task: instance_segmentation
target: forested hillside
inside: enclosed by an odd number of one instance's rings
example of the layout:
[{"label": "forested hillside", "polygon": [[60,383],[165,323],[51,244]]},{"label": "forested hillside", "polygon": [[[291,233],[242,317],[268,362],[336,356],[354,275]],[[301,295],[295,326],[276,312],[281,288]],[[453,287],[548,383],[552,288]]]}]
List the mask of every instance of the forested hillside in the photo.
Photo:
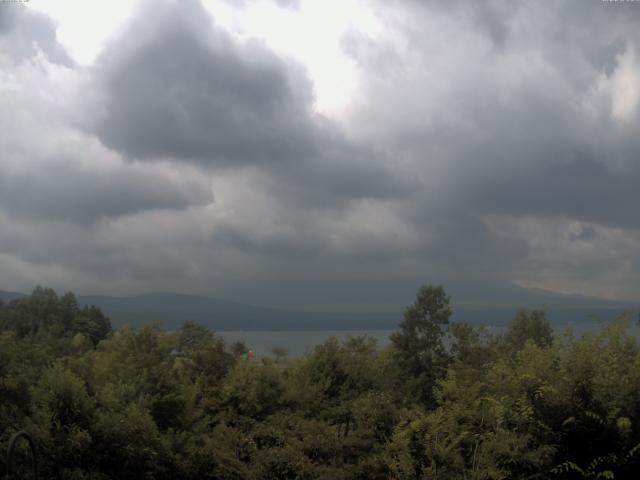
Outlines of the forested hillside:
[{"label": "forested hillside", "polygon": [[408,307],[389,347],[380,350],[371,338],[330,339],[301,358],[247,359],[245,344],[226,344],[216,333],[190,321],[174,332],[163,331],[157,324],[112,330],[110,322],[97,307],[79,307],[73,293],[58,297],[52,290],[37,288],[31,296],[0,305],[0,463],[10,438],[19,428],[30,432],[38,446],[43,479],[55,479],[437,479],[636,478],[640,467],[640,350],[629,318],[622,318],[596,332],[578,337],[569,332],[553,332],[543,311],[520,311],[504,334],[494,335],[465,323],[450,323],[449,298],[441,287],[425,286],[418,290],[414,304]]}]

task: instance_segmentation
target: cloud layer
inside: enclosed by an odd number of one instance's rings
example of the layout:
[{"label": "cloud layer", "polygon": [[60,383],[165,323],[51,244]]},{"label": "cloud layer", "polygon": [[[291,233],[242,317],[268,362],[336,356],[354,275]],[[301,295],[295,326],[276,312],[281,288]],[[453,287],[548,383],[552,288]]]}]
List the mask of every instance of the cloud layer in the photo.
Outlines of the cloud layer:
[{"label": "cloud layer", "polygon": [[[127,24],[112,36],[92,66],[77,66],[56,39],[54,23],[45,16],[19,5],[0,5],[0,92],[1,161],[0,178],[0,289],[24,289],[40,282],[91,293],[162,290],[208,293],[262,303],[314,304],[361,303],[398,303],[409,297],[398,292],[424,281],[513,283],[614,298],[639,298],[633,287],[640,279],[640,218],[635,207],[640,175],[640,40],[634,26],[640,11],[633,3],[563,1],[552,4],[525,2],[362,2],[383,25],[374,36],[355,27],[342,34],[343,51],[356,72],[357,90],[341,112],[327,118],[314,109],[314,83],[303,65],[271,49],[263,40],[239,37],[221,26],[197,0],[142,2]],[[250,2],[239,2],[237,9],[251,8]]]}]

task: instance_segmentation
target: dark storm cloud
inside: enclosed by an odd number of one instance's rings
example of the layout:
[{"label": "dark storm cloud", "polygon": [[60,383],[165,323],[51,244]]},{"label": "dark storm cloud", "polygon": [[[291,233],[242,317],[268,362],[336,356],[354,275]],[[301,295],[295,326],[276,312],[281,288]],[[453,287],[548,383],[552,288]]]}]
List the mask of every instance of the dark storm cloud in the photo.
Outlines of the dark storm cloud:
[{"label": "dark storm cloud", "polygon": [[[345,48],[361,66],[359,97],[368,99],[345,126],[369,143],[366,148],[347,140],[345,134],[312,112],[313,92],[302,70],[255,42],[240,42],[214,24],[196,1],[181,8],[166,1],[114,40],[94,71],[104,97],[104,107],[96,125],[101,140],[126,155],[148,161],[169,157],[221,171],[251,167],[265,173],[252,184],[270,198],[269,224],[234,223],[217,225],[212,238],[226,247],[284,262],[301,261],[305,258],[337,258],[345,252],[360,262],[384,258],[384,250],[411,259],[433,273],[508,278],[537,263],[535,250],[517,227],[500,231],[501,222],[486,220],[495,216],[569,219],[609,227],[638,228],[632,187],[639,181],[638,144],[633,133],[638,114],[625,112],[624,100],[616,99],[615,82],[625,82],[623,69],[635,62],[638,41],[623,10],[604,10],[600,3],[565,2],[549,5],[509,2],[399,2],[381,9],[389,34],[405,40],[389,43],[351,33],[345,40]],[[348,208],[350,200],[369,197],[402,201],[406,207],[368,221],[369,231],[360,228]],[[333,212],[317,228],[304,220],[319,206]],[[414,232],[398,252],[398,236],[378,233],[397,219],[398,235]],[[340,218],[351,218],[355,225],[337,227]],[[401,14],[384,16],[385,8],[393,8]],[[602,233],[590,241],[602,242]]]},{"label": "dark storm cloud", "polygon": [[[503,285],[513,279],[565,291],[632,297],[639,279],[640,219],[635,207],[640,175],[640,35],[637,29],[640,3],[624,2],[380,1],[367,3],[380,18],[380,32],[368,34],[354,28],[342,41],[354,61],[357,85],[336,122],[315,112],[313,86],[300,65],[279,55],[257,40],[240,38],[218,26],[197,0],[146,2],[130,23],[111,39],[93,66],[49,69],[46,60],[19,62],[37,52],[23,38],[32,38],[54,63],[55,30],[46,17],[34,16],[30,35],[16,36],[15,17],[0,16],[0,45],[12,66],[2,98],[0,149],[6,154],[0,172],[0,280],[18,278],[26,285],[49,282],[96,291],[176,290],[228,294],[242,301],[313,304],[409,300],[420,281],[446,282],[452,289],[463,279],[474,285]],[[228,0],[242,12],[252,1]],[[69,95],[69,80],[82,95]]]},{"label": "dark storm cloud", "polygon": [[[213,202],[209,179],[186,171],[178,171],[165,165],[155,168],[126,161],[106,149],[93,138],[82,134],[66,124],[74,112],[69,112],[79,95],[66,85],[64,79],[80,86],[83,73],[78,66],[72,63],[61,45],[56,42],[54,25],[48,17],[17,4],[0,4],[0,62],[9,57],[0,85],[0,103],[0,128],[0,211],[15,219],[24,219],[31,222],[60,221],[87,225],[108,218],[134,214],[145,210],[172,209],[180,210]],[[36,59],[37,49],[46,53]],[[58,82],[49,76],[52,71],[57,78]],[[54,65],[62,61],[66,66]]]},{"label": "dark storm cloud", "polygon": [[[615,227],[640,228],[640,218],[634,206],[640,178],[640,142],[631,129],[619,125],[607,117],[589,120],[569,102],[545,98],[541,93],[530,95],[523,91],[510,105],[500,106],[497,100],[486,108],[471,108],[477,116],[475,120],[483,133],[477,137],[463,134],[455,125],[435,125],[412,140],[416,149],[420,145],[427,151],[438,149],[446,151],[450,162],[443,182],[451,188],[441,192],[443,202],[449,202],[461,211],[471,210],[477,214],[494,213],[515,215],[560,216]],[[479,106],[470,99],[469,105]],[[530,86],[529,94],[536,87]]]},{"label": "dark storm cloud", "polygon": [[340,201],[354,197],[397,194],[404,186],[401,180],[394,177],[373,150],[350,143],[340,131],[312,111],[313,95],[312,87],[300,66],[280,58],[255,41],[241,43],[215,25],[201,5],[194,1],[179,3],[168,1],[153,4],[153,9],[134,21],[125,32],[110,45],[108,51],[99,61],[94,73],[104,98],[103,114],[96,119],[96,131],[104,143],[130,157],[151,161],[161,158],[183,160],[214,168],[256,167],[285,181],[283,190],[300,192],[309,201]]},{"label": "dark storm cloud", "polygon": [[257,43],[239,44],[227,33],[215,27],[199,2],[191,1],[182,4],[167,1],[154,4],[152,11],[132,23],[127,31],[111,45],[107,54],[100,60],[96,75],[104,91],[106,111],[98,124],[98,133],[106,143],[134,157],[147,158],[171,157],[190,160],[216,166],[236,166],[285,162],[312,155],[315,149],[309,123],[308,104],[311,98],[311,87],[301,73],[297,75],[280,59]]},{"label": "dark storm cloud", "polygon": [[[397,157],[410,159],[406,165],[423,184],[422,190],[408,193],[407,223],[420,230],[424,246],[422,259],[431,271],[449,271],[454,275],[495,274],[504,278],[534,278],[541,283],[568,290],[579,288],[592,294],[608,282],[632,296],[619,279],[640,278],[640,271],[632,267],[637,256],[640,221],[636,206],[640,172],[640,42],[637,26],[640,15],[638,4],[617,2],[454,2],[376,2],[388,31],[377,37],[350,32],[343,45],[361,69],[360,97],[376,100],[355,106],[350,119],[351,128]],[[594,278],[594,264],[602,271],[601,280]]]},{"label": "dark storm cloud", "polygon": [[144,158],[175,157],[223,166],[289,161],[302,155],[308,156],[314,149],[309,137],[305,104],[297,101],[284,66],[281,61],[258,46],[238,48],[228,36],[205,25],[191,25],[188,18],[184,18],[189,9],[177,8],[176,16],[168,11],[154,32],[147,33],[132,29],[102,61],[100,76],[105,89],[107,113],[98,126],[98,132],[106,143],[132,156]]},{"label": "dark storm cloud", "polygon": [[469,192],[471,201],[475,200],[478,208],[494,213],[502,213],[516,215],[535,215],[545,217],[559,215],[613,227],[640,228],[640,217],[634,205],[638,194],[638,186],[640,182],[640,167],[625,173],[610,172],[602,163],[588,158],[577,158],[564,164],[554,164],[545,166],[535,173],[537,182],[531,182],[531,176],[526,173],[512,172],[508,175],[496,175],[493,181],[488,181],[480,191]]},{"label": "dark storm cloud", "polygon": [[4,51],[16,62],[33,57],[36,53],[38,48],[44,52],[51,62],[67,65],[71,65],[72,61],[62,46],[58,42],[56,38],[56,27],[53,21],[45,15],[27,8],[19,3],[9,2],[0,3],[0,51]]},{"label": "dark storm cloud", "polygon": [[117,166],[98,170],[62,162],[49,162],[33,169],[14,173],[0,172],[0,206],[13,215],[51,220],[63,220],[75,223],[91,223],[102,219],[136,213],[141,211],[159,209],[184,209],[192,206],[205,205],[213,201],[212,193],[206,182],[173,178],[163,173],[124,166]]},{"label": "dark storm cloud", "polygon": [[[426,174],[435,167],[441,173],[440,203],[450,206],[441,213],[450,215],[450,209],[479,214],[503,213],[515,215],[561,216],[613,226],[640,228],[635,189],[640,182],[640,142],[636,133],[640,122],[638,101],[632,91],[640,89],[638,72],[640,45],[634,29],[621,10],[602,2],[562,2],[546,5],[530,2],[454,2],[416,3],[403,23],[393,26],[408,37],[409,51],[387,49],[387,65],[404,65],[407,55],[417,64],[424,61],[424,70],[410,69],[412,77],[399,74],[393,86],[386,83],[384,71],[370,78],[368,96],[383,100],[366,108],[363,117],[384,120],[407,106],[416,110],[415,116],[404,123],[389,122],[390,138],[398,151],[408,152],[417,158],[415,167]],[[367,53],[373,49],[350,38],[347,50],[355,56],[362,55],[368,72],[372,73]],[[434,12],[445,16],[440,32],[424,21]],[[474,36],[474,29],[460,30],[474,26],[493,43],[484,46]],[[501,38],[499,52],[492,47],[497,37]],[[429,44],[432,37],[439,37],[436,46]],[[407,95],[391,93],[395,87]],[[448,80],[442,87],[439,74]],[[637,19],[640,9],[632,10]],[[434,200],[428,193],[425,202]],[[439,90],[430,92],[431,84]],[[429,208],[430,215],[439,215]]]}]

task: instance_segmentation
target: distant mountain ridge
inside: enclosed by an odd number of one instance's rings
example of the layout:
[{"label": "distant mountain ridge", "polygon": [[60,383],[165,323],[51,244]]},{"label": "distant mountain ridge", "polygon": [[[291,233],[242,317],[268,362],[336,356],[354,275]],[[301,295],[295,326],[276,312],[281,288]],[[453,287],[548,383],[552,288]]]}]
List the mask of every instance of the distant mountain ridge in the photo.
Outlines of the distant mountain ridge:
[{"label": "distant mountain ridge", "polygon": [[394,323],[384,314],[322,313],[269,308],[244,304],[203,296],[169,293],[150,293],[128,297],[90,296],[78,296],[79,303],[86,305],[93,304],[99,307],[111,318],[114,325],[130,324],[137,325],[148,321],[159,320],[168,330],[177,328],[186,320],[195,321],[218,331],[241,330],[330,330],[353,329],[385,329]]},{"label": "distant mountain ridge", "polygon": [[[110,318],[115,327],[127,324],[135,326],[151,321],[158,321],[167,329],[175,329],[188,320],[195,321],[217,331],[230,331],[339,330],[378,330],[395,329],[402,319],[404,308],[399,307],[397,312],[377,311],[356,313],[350,312],[323,312],[270,308],[251,305],[205,296],[159,292],[123,297],[98,295],[78,296],[78,302],[82,305],[96,305]],[[452,320],[495,326],[506,325],[513,317],[519,308],[547,308],[549,319],[555,324],[592,322],[594,317],[603,320],[610,320],[627,311],[638,312],[638,303],[605,300],[574,295],[567,295],[535,289],[528,289],[514,285],[508,295],[509,303],[496,301],[497,291],[495,296],[487,292],[487,298],[455,301],[455,295],[452,302],[453,315]],[[26,296],[20,293],[0,291],[0,297],[5,303]]]},{"label": "distant mountain ridge", "polygon": [[0,290],[0,298],[4,303],[8,303],[12,301],[21,298],[23,298],[27,295],[20,293]]},{"label": "distant mountain ridge", "polygon": [[[345,312],[320,312],[262,307],[202,296],[170,293],[151,293],[128,297],[88,296],[79,297],[80,303],[97,305],[111,318],[115,325],[127,323],[135,325],[152,320],[159,320],[167,328],[177,328],[186,320],[196,321],[218,331],[249,330],[277,331],[282,330],[359,330],[396,329],[403,316],[404,307],[399,307],[397,312],[375,311],[361,313]],[[512,319],[519,308],[547,308],[550,320],[557,324],[589,322],[595,317],[604,320],[610,320],[627,311],[638,310],[638,304],[562,294],[536,289],[528,289],[514,285],[514,293],[509,304],[494,302],[490,298],[483,302],[473,301],[452,301],[453,321],[464,321],[475,324],[505,325]]]}]

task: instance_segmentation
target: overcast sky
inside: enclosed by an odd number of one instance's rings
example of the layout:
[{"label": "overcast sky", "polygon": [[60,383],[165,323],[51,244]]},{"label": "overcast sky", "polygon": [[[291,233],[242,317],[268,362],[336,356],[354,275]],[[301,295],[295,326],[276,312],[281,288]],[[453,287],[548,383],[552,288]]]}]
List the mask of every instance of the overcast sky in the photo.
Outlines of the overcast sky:
[{"label": "overcast sky", "polygon": [[640,299],[640,3],[599,1],[414,1],[178,0],[79,2],[68,0],[33,0],[27,3],[0,3],[0,289],[30,291],[36,283],[81,293],[119,294],[158,291],[199,293],[260,304],[316,306],[394,304],[424,282],[477,285],[518,285],[607,298]]}]

